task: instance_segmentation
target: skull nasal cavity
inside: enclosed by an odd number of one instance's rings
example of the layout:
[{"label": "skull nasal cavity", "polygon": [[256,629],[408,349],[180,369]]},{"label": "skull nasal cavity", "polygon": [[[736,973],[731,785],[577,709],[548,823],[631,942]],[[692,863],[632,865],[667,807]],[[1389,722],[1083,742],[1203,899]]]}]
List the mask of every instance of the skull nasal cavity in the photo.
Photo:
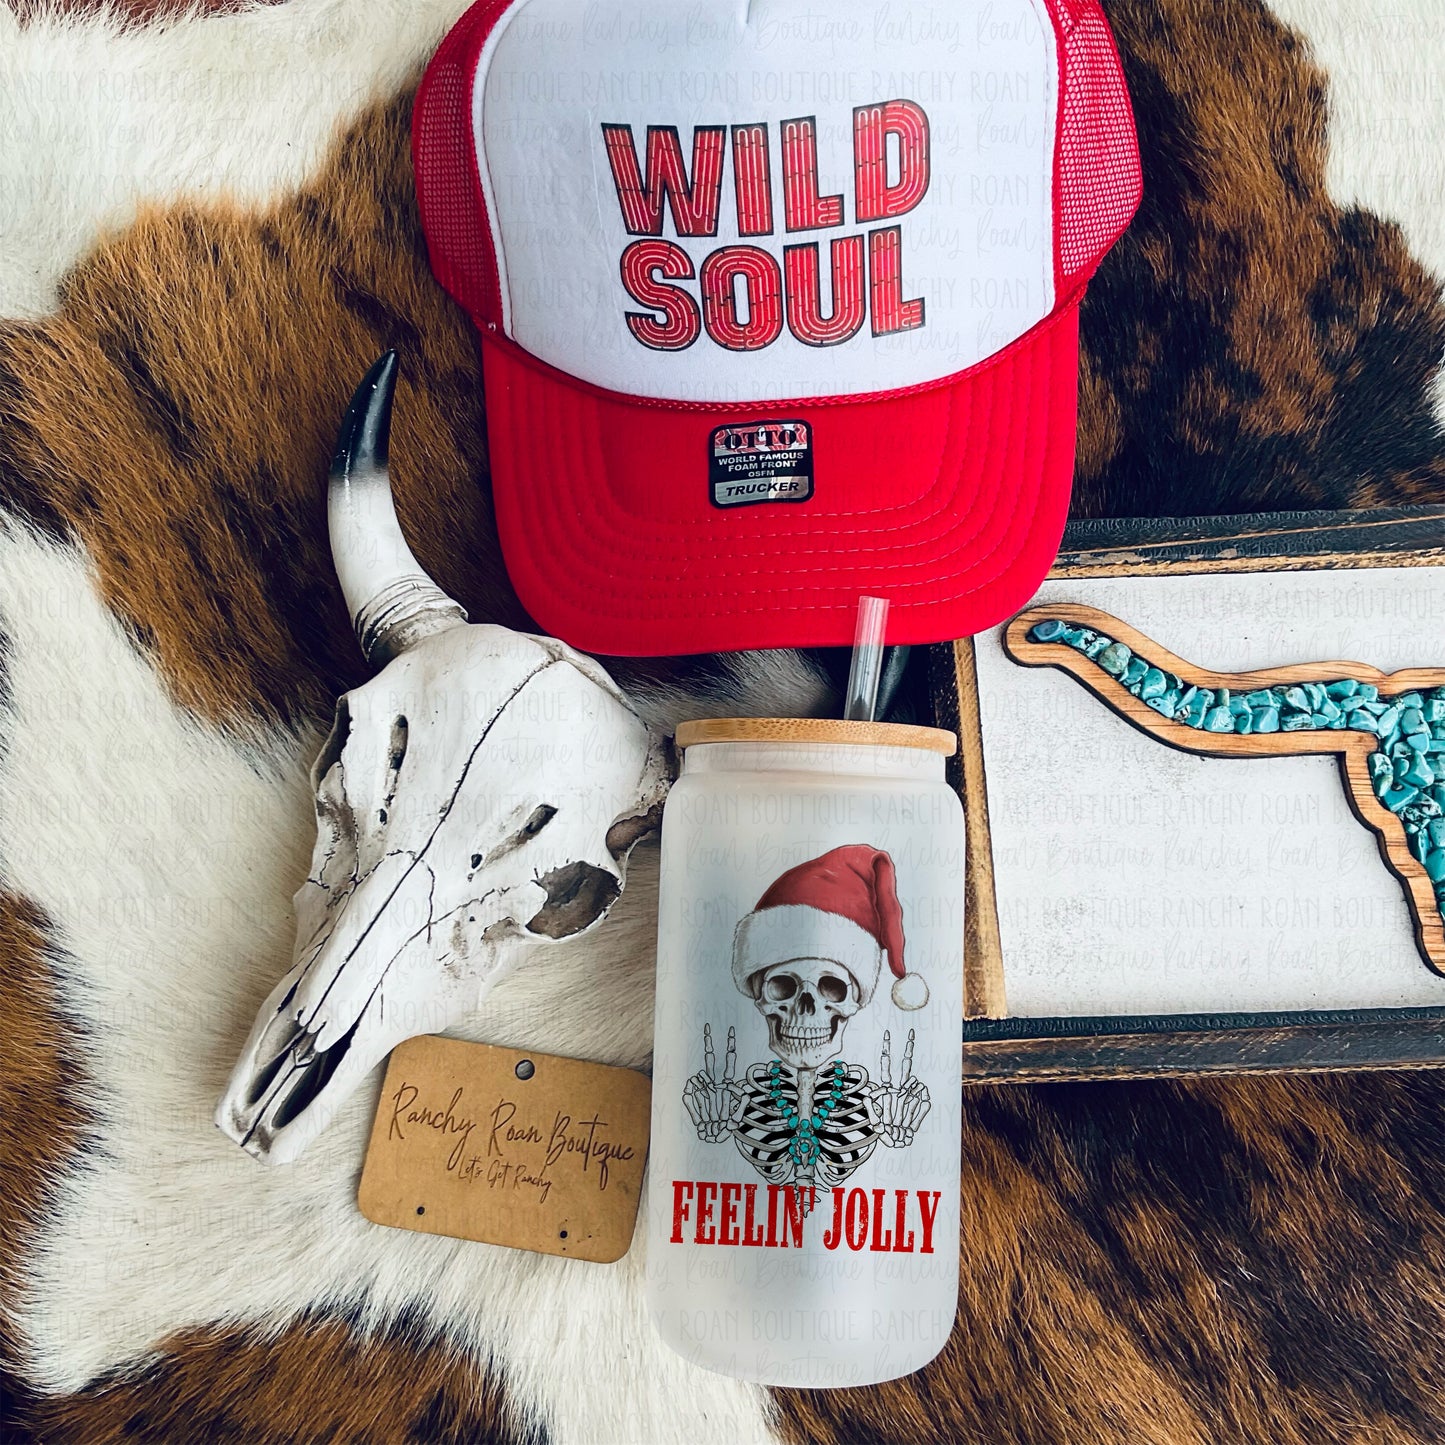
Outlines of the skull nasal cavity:
[{"label": "skull nasal cavity", "polygon": [[556,939],[569,937],[585,929],[605,914],[617,896],[620,888],[618,879],[604,870],[578,860],[552,871],[537,880],[546,892],[548,901],[527,923],[527,931]]}]

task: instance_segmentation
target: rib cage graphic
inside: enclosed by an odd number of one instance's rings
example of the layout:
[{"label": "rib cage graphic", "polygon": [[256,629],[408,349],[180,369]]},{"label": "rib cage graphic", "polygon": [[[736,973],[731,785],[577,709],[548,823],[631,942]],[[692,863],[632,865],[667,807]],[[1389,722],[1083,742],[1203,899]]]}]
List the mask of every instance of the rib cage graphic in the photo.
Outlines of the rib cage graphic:
[{"label": "rib cage graphic", "polygon": [[[745,1079],[746,1101],[733,1137],[738,1150],[769,1183],[807,1185],[830,1189],[845,1181],[872,1153],[880,1138],[868,1112],[863,1092],[868,1082],[867,1071],[856,1065],[848,1065],[841,1105],[817,1131],[819,1155],[811,1167],[799,1170],[787,1150],[792,1136],[769,1095],[766,1065],[751,1065]],[[783,1085],[784,1097],[797,1107],[796,1085],[790,1077]]]},{"label": "rib cage graphic", "polygon": [[[1332,661],[1294,664],[1242,673],[1216,672],[1187,661],[1109,613],[1089,606],[1059,603],[1035,606],[1018,615],[1004,630],[1004,652],[1022,666],[1054,666],[1066,672],[1134,727],[1173,748],[1203,756],[1263,757],[1297,755],[1336,755],[1349,804],[1358,819],[1374,833],[1383,861],[1403,886],[1421,956],[1434,971],[1445,975],[1445,920],[1441,920],[1445,883],[1433,881],[1417,853],[1422,814],[1438,805],[1429,795],[1434,789],[1416,790],[1420,800],[1398,801],[1409,789],[1385,788],[1384,799],[1395,801],[1395,811],[1383,801],[1372,771],[1385,747],[1377,734],[1338,722],[1283,731],[1276,721],[1269,731],[1207,731],[1198,724],[1170,717],[1133,691],[1099,662],[1105,650],[1090,645],[1093,656],[1065,640],[1038,640],[1034,630],[1042,624],[1062,622],[1073,634],[1083,628],[1187,687],[1231,698],[1272,689],[1281,691],[1346,682],[1376,688],[1381,703],[1445,689],[1445,668],[1416,668],[1388,674],[1367,664]],[[1445,754],[1437,756],[1445,782]],[[1435,739],[1445,734],[1437,724]]]}]

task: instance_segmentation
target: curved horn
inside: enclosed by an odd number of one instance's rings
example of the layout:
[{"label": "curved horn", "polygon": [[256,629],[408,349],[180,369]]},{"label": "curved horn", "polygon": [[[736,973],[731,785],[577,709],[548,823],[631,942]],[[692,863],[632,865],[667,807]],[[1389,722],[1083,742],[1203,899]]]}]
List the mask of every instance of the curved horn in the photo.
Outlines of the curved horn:
[{"label": "curved horn", "polygon": [[396,351],[390,349],[374,364],[354,394],[341,427],[329,478],[328,521],[334,565],[358,639],[369,661],[378,668],[424,636],[468,620],[463,608],[438,588],[414,556],[398,523],[388,470],[389,427],[397,369]]}]

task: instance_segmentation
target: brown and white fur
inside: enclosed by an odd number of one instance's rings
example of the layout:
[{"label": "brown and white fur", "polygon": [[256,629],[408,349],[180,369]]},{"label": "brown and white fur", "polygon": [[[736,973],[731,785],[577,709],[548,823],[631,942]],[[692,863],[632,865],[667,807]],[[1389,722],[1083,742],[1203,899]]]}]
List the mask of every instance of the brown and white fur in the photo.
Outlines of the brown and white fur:
[{"label": "brown and white fur", "polygon": [[[404,358],[392,452],[398,505],[422,562],[476,619],[527,626],[499,563],[486,484],[485,424],[472,330],[430,277],[412,200],[407,142],[411,86],[461,0],[292,0],[220,14],[0,18],[0,499],[0,1351],[16,1382],[13,1420],[46,1442],[357,1441],[940,1441],[1000,1445],[1391,1445],[1445,1438],[1436,1329],[1445,1300],[1445,1092],[1433,1075],[969,1090],[963,1115],[963,1282],[954,1341],[920,1376],[860,1392],[766,1392],[687,1368],[655,1341],[640,1305],[641,1256],[599,1267],[370,1227],[353,1209],[366,1099],[290,1171],[261,1170],[212,1129],[209,1112],[251,1015],[290,954],[290,895],[305,869],[311,827],[305,771],[333,697],[362,673],[326,554],[322,478],[345,398],[372,356],[394,344]],[[1077,510],[1095,516],[1438,501],[1445,492],[1438,400],[1445,232],[1438,82],[1420,84],[1445,37],[1433,0],[1376,8],[1281,0],[1111,0],[1144,143],[1146,205],[1086,302]],[[650,876],[642,858],[606,931],[500,983],[470,1035],[642,1064],[651,1031]],[[832,700],[818,659],[786,655],[639,664],[617,674],[661,722],[691,711],[817,712]]]}]

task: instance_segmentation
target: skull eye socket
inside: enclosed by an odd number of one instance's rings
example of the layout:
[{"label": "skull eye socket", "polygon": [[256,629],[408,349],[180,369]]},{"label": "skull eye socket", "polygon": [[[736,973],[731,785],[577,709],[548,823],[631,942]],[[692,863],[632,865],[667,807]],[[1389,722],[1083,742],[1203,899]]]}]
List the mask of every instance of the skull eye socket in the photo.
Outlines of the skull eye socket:
[{"label": "skull eye socket", "polygon": [[777,1002],[785,1001],[793,997],[798,987],[797,981],[792,975],[776,975],[765,980],[763,984],[763,996],[770,1001]]},{"label": "skull eye socket", "polygon": [[321,781],[340,759],[348,741],[352,725],[348,696],[344,694],[336,700],[332,727],[312,767],[311,778],[313,792],[319,788]]},{"label": "skull eye socket", "polygon": [[840,1003],[845,999],[848,993],[848,985],[843,979],[829,974],[823,974],[818,981],[817,990],[821,998],[830,1003]]},{"label": "skull eye socket", "polygon": [[399,775],[407,753],[409,733],[409,723],[405,715],[397,715],[392,722],[389,740],[387,770],[382,801],[378,813],[380,823],[386,823],[399,783]]}]

